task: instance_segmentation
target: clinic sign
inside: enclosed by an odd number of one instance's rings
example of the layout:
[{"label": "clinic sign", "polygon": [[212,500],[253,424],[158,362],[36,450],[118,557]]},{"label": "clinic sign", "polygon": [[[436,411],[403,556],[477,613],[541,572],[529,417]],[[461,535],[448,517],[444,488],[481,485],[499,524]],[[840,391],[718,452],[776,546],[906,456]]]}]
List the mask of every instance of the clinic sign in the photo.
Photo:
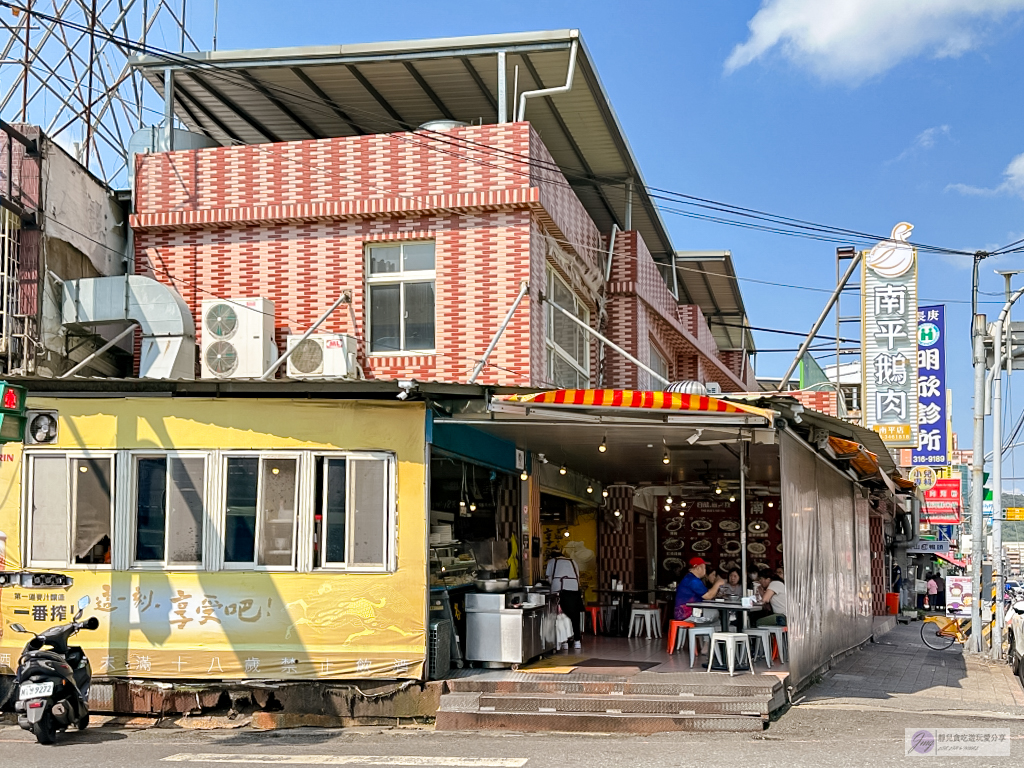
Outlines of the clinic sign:
[{"label": "clinic sign", "polygon": [[918,406],[918,360],[917,253],[907,240],[914,226],[902,221],[894,227],[890,239],[879,242],[869,251],[862,253],[862,379],[864,398],[865,425],[876,431],[885,442],[893,447],[917,448]]},{"label": "clinic sign", "polygon": [[918,426],[917,444],[912,453],[912,465],[917,466],[948,466],[950,462],[948,447],[948,423],[945,368],[944,305],[919,307],[917,313]]},{"label": "clinic sign", "polygon": [[921,523],[928,525],[956,525],[961,523],[962,509],[962,496],[961,479],[958,473],[954,473],[954,478],[938,478],[934,485],[924,493],[924,498],[921,509]]}]

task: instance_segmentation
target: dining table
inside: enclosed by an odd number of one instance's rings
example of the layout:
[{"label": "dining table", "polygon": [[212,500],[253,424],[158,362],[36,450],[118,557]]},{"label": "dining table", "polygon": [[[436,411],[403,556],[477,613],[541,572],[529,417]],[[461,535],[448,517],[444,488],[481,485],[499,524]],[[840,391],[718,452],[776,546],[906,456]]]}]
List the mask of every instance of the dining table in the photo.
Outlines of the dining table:
[{"label": "dining table", "polygon": [[599,603],[611,607],[613,611],[612,625],[610,634],[621,635],[626,635],[628,631],[628,622],[634,597],[646,600],[652,589],[608,589],[600,588],[595,590],[598,595]]},{"label": "dining table", "polygon": [[[704,600],[700,601],[687,603],[687,607],[718,611],[723,633],[728,631],[731,617],[734,613],[738,616],[746,612],[762,610],[763,606],[759,604],[743,605],[740,600]],[[738,621],[737,623],[747,623]]]}]

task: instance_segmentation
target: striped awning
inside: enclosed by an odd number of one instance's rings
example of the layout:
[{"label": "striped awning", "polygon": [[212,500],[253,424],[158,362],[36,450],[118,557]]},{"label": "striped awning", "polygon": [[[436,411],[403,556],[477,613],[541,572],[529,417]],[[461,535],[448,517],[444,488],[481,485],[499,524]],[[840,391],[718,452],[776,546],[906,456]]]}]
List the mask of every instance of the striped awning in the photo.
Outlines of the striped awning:
[{"label": "striped awning", "polygon": [[535,405],[594,408],[634,409],[646,411],[670,411],[691,414],[753,415],[765,418],[770,425],[775,415],[773,411],[711,397],[673,392],[606,389],[585,389],[581,390],[557,390],[525,395],[512,395],[501,398],[509,402]]}]

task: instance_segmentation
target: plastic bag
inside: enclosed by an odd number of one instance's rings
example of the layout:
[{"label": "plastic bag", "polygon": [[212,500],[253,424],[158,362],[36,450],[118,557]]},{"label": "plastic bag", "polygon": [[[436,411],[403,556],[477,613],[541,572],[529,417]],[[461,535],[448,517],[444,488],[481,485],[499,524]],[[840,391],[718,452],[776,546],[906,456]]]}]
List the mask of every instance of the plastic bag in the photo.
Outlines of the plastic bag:
[{"label": "plastic bag", "polygon": [[572,624],[568,616],[563,613],[559,613],[556,618],[556,640],[559,646],[573,637],[573,633]]}]

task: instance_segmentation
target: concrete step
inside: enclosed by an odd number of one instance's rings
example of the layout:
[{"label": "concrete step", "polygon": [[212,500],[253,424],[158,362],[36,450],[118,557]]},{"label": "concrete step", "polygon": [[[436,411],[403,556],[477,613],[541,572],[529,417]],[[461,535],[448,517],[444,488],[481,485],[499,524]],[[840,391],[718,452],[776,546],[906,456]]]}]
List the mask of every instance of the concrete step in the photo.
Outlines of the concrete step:
[{"label": "concrete step", "polygon": [[434,730],[449,731],[493,730],[526,732],[626,733],[643,735],[664,732],[758,732],[764,730],[766,719],[759,717],[732,715],[655,715],[649,714],[556,712],[552,713],[453,711],[441,709],[437,714]]},{"label": "concrete step", "polygon": [[567,695],[508,695],[480,694],[478,701],[479,710],[503,713],[588,713],[611,714],[688,715],[736,715],[760,717],[769,715],[771,701],[769,697],[707,696],[678,695],[674,696],[606,695],[581,694]]},{"label": "concrete step", "polygon": [[653,679],[637,679],[567,680],[564,676],[531,674],[518,675],[515,680],[490,678],[484,675],[450,679],[446,681],[449,692],[513,695],[548,694],[563,695],[611,695],[676,696],[680,695],[746,697],[770,699],[784,694],[782,682],[778,678],[762,675],[737,676],[726,680],[718,674],[705,677],[703,672],[685,676],[684,680],[673,679],[681,676],[665,674]]}]

